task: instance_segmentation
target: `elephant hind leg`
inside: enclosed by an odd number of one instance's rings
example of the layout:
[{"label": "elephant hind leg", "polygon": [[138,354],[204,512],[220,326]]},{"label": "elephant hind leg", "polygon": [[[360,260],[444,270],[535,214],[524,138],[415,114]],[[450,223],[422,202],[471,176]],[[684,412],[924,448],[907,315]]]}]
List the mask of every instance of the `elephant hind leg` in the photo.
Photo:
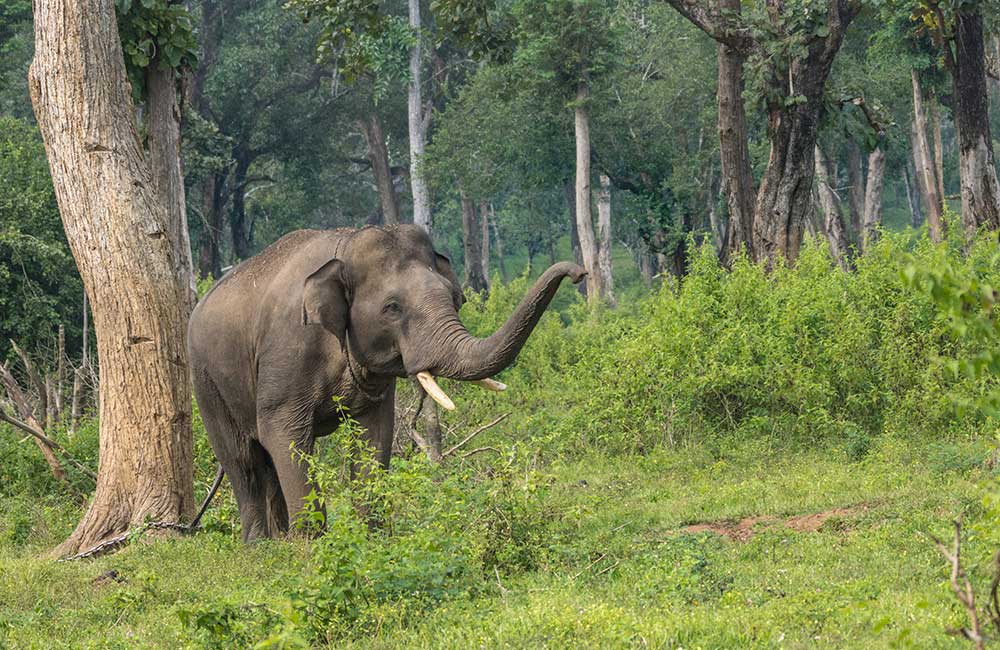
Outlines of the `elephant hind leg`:
[{"label": "elephant hind leg", "polygon": [[[261,446],[243,431],[208,373],[196,371],[193,375],[195,392],[200,411],[210,443],[231,485],[238,505],[242,527],[242,537],[245,542],[273,536],[268,526],[267,477],[258,467],[271,466],[271,473],[274,473],[268,456]],[[277,485],[276,480],[271,480],[270,484]]]}]

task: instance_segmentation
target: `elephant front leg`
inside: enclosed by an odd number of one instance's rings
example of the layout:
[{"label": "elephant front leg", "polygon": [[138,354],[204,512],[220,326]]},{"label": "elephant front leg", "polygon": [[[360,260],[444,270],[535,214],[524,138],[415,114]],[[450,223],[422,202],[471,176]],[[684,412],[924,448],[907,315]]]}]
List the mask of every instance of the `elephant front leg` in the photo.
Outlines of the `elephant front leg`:
[{"label": "elephant front leg", "polygon": [[[308,505],[306,497],[312,492],[313,486],[308,476],[308,465],[303,456],[313,454],[315,441],[310,423],[295,422],[278,414],[263,416],[258,414],[258,438],[270,456],[273,463],[284,500],[285,510],[282,514],[288,517],[288,530],[293,530],[296,518]],[[321,507],[319,511],[325,525],[325,513]]]},{"label": "elephant front leg", "polygon": [[361,518],[366,521],[370,530],[380,528],[381,520],[378,512],[371,508],[372,495],[367,484],[371,471],[387,470],[390,464],[394,433],[395,416],[394,383],[389,389],[382,401],[378,406],[358,416],[357,421],[364,430],[363,435],[368,444],[368,452],[372,453],[376,463],[370,462],[370,458],[361,459],[352,464],[352,480],[361,487],[354,501],[355,508]]}]

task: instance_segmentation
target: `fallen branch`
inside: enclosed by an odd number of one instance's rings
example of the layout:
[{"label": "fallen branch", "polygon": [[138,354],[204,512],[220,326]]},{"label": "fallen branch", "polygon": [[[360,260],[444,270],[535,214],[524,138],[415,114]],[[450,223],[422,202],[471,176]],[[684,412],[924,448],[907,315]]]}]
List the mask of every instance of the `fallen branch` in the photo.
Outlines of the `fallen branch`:
[{"label": "fallen branch", "polygon": [[[453,454],[460,449],[470,441],[481,433],[493,427],[508,417],[511,413],[505,413],[498,417],[490,423],[481,426],[475,430],[458,443],[442,454],[442,457],[447,457]],[[482,448],[479,450],[484,450],[489,448]]]},{"label": "fallen branch", "polygon": [[[56,478],[62,483],[66,482],[65,473],[60,463],[53,453],[53,447],[37,436],[41,435],[44,439],[43,425],[38,422],[29,403],[16,379],[4,364],[0,363],[0,381],[3,385],[10,401],[23,420],[28,424],[20,427],[35,436],[35,442]],[[30,375],[35,373],[27,356],[11,341],[24,363]],[[45,418],[45,410],[44,406],[40,408],[41,417]],[[15,422],[9,422],[17,426]]]},{"label": "fallen branch", "polygon": [[47,437],[41,430],[36,428],[29,424],[15,418],[9,415],[0,408],[0,421],[5,422],[27,433],[33,437],[39,445],[43,445],[50,450],[59,452],[67,461],[83,473],[96,481],[96,474],[83,464],[70,455],[64,447],[55,441]]},{"label": "fallen branch", "polygon": [[459,457],[463,460],[475,454],[487,451],[492,451],[499,454],[503,454],[500,450],[493,447],[487,446],[476,448],[465,453]]}]

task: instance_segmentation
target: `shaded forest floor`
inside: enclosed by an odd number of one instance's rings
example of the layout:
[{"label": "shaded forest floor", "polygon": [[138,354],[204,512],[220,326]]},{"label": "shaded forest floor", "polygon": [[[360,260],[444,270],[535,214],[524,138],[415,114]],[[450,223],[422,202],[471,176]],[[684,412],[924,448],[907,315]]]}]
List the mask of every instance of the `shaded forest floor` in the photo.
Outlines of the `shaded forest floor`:
[{"label": "shaded forest floor", "polygon": [[[973,576],[984,589],[996,540],[982,495],[995,488],[991,440],[912,443],[885,437],[859,461],[839,447],[773,450],[766,441],[747,442],[722,452],[706,442],[634,456],[586,455],[569,463],[549,462],[542,486],[527,497],[546,518],[528,551],[538,554],[515,570],[493,568],[473,587],[414,607],[406,597],[373,604],[358,616],[366,622],[329,641],[335,647],[522,647],[791,648],[964,647],[944,631],[964,621],[947,586],[944,562],[923,533],[949,534],[949,519],[963,512],[969,537],[963,549]],[[144,539],[113,555],[89,561],[55,563],[36,556],[67,533],[73,518],[56,516],[58,526],[42,526],[44,507],[16,542],[9,515],[0,522],[0,648],[244,647],[266,636],[278,613],[288,612],[302,576],[317,570],[305,540],[279,541],[244,547],[220,519],[231,516],[231,497],[225,494],[204,532],[184,539]],[[458,464],[444,473],[462,472]]]}]

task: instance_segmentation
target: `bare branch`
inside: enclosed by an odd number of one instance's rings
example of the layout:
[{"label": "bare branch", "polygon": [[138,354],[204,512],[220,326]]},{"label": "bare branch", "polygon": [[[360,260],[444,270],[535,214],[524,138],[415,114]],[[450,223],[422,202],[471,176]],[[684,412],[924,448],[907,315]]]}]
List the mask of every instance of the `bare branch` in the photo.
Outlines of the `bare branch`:
[{"label": "bare branch", "polygon": [[479,427],[467,436],[461,441],[442,454],[443,457],[447,457],[453,454],[482,432],[488,430],[508,417],[511,413],[505,413],[495,419],[489,423]]},{"label": "bare branch", "polygon": [[975,600],[975,595],[970,581],[961,566],[961,534],[962,524],[960,517],[954,520],[954,540],[950,549],[939,539],[927,532],[927,536],[931,539],[950,565],[950,582],[953,593],[965,609],[969,618],[970,626],[948,631],[949,633],[961,636],[973,642],[977,650],[984,650],[986,640],[981,630],[978,611]]},{"label": "bare branch", "polygon": [[718,42],[737,50],[747,52],[752,46],[752,39],[748,36],[740,33],[726,20],[716,14],[696,0],[665,0],[680,14],[710,37]]}]

